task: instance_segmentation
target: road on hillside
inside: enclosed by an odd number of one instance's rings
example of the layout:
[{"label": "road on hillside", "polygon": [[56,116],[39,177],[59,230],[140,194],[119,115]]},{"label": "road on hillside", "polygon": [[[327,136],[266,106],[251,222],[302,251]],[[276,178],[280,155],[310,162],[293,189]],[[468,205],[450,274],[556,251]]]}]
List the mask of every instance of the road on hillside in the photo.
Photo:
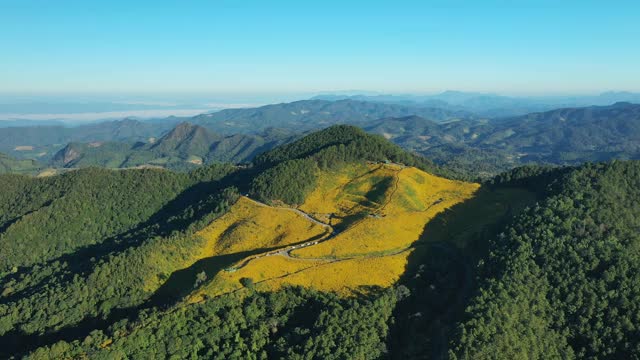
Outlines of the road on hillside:
[{"label": "road on hillside", "polygon": [[[227,269],[229,271],[235,271],[247,265],[253,260],[264,257],[278,255],[298,260],[327,260],[320,258],[297,258],[291,256],[291,251],[307,247],[316,245],[329,240],[338,235],[338,233],[331,225],[321,222],[308,214],[296,208],[271,206],[267,204],[251,198],[248,196],[244,196],[244,198],[258,206],[283,210],[291,211],[305,218],[313,223],[323,227],[328,230],[328,236],[315,240],[308,241],[300,244],[288,246],[280,249],[257,255],[245,259],[240,263]],[[384,209],[391,201],[391,199],[398,189],[399,178],[399,174],[404,168],[403,166],[394,174],[395,180],[391,193],[388,200],[379,210]],[[397,254],[408,249],[407,248],[385,255],[385,256]],[[352,228],[360,222],[352,225]],[[345,258],[343,260],[347,260],[350,258]]]},{"label": "road on hillside", "polygon": [[285,207],[279,207],[271,206],[262,202],[258,201],[247,196],[245,196],[245,200],[246,199],[261,207],[267,207],[277,209],[285,210],[294,212],[304,217],[314,223],[323,227],[331,229],[333,233],[333,228],[329,225],[318,220],[312,217],[308,214],[300,210],[295,208]]}]

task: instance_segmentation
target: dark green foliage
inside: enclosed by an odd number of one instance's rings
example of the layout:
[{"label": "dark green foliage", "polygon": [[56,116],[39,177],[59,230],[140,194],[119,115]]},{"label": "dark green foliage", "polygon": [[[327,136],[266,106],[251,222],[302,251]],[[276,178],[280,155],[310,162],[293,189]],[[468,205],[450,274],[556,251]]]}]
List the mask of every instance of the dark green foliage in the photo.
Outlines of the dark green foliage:
[{"label": "dark green foliage", "polygon": [[[7,209],[2,217],[0,240],[4,255],[0,258],[0,272],[15,266],[27,266],[46,261],[74,251],[80,248],[97,244],[127,230],[146,220],[187,186],[187,177],[172,172],[156,170],[128,171],[111,171],[94,168],[80,171],[69,172],[59,176],[46,178],[23,178],[19,193],[3,201],[0,207]],[[4,187],[15,181],[15,177],[1,176],[0,186]]]},{"label": "dark green foliage", "polygon": [[311,134],[293,143],[281,146],[273,150],[257,156],[254,162],[257,166],[267,166],[279,163],[286,160],[314,157],[323,169],[338,162],[365,161],[383,161],[388,160],[398,163],[418,167],[424,170],[436,170],[435,166],[427,160],[409,153],[379,136],[371,135],[354,126],[338,125]]},{"label": "dark green foliage", "polygon": [[[234,168],[226,165],[203,168],[188,175],[155,170],[112,171],[93,169],[82,170],[46,179],[30,179],[4,175],[3,179],[9,191],[2,194],[3,206],[8,209],[9,217],[28,212],[4,228],[2,240],[13,240],[3,244],[3,271],[0,275],[0,345],[4,352],[20,351],[44,342],[77,335],[88,329],[131,316],[153,296],[144,283],[165,279],[185,261],[191,258],[193,249],[201,246],[203,239],[192,234],[225,212],[238,197],[237,189],[227,188],[224,179]],[[57,239],[69,229],[76,234],[73,241],[60,244]],[[25,236],[47,240],[26,242],[17,235],[19,230]],[[34,222],[30,227],[19,225],[24,221]],[[58,206],[57,212],[49,212],[52,206]],[[32,250],[19,253],[20,247]],[[76,214],[69,218],[64,213]],[[38,219],[47,219],[39,224]]]},{"label": "dark green foliage", "polygon": [[254,288],[254,282],[252,278],[242,278],[241,277],[240,282],[243,286],[247,288],[252,289]]},{"label": "dark green foliage", "polygon": [[484,270],[485,282],[468,311],[469,319],[464,323],[455,352],[463,358],[476,358],[486,354],[507,358],[527,353],[537,358],[559,357],[566,358],[573,352],[578,358],[632,358],[640,352],[640,317],[640,252],[640,162],[617,162],[610,164],[587,165],[561,176],[554,194],[522,215],[491,243],[492,251]]},{"label": "dark green foliage", "polygon": [[309,192],[313,190],[316,184],[316,175],[318,168],[315,161],[309,158],[286,161],[264,171],[253,180],[252,184],[251,193],[263,201],[270,201],[274,200],[281,201],[288,204],[301,204]]},{"label": "dark green foliage", "polygon": [[[104,332],[100,331],[93,332],[83,340],[70,343],[59,343],[32,353],[30,359],[53,357],[76,357],[105,358],[116,355],[131,358],[220,359],[274,359],[278,358],[301,359],[373,359],[381,357],[385,351],[385,340],[388,329],[387,323],[396,300],[395,292],[388,291],[371,300],[363,299],[344,300],[335,296],[298,288],[289,288],[273,293],[253,293],[244,299],[228,295],[196,305],[179,308],[165,313],[155,312],[143,314],[136,323],[117,323]],[[109,349],[102,349],[101,345],[110,343]]]}]

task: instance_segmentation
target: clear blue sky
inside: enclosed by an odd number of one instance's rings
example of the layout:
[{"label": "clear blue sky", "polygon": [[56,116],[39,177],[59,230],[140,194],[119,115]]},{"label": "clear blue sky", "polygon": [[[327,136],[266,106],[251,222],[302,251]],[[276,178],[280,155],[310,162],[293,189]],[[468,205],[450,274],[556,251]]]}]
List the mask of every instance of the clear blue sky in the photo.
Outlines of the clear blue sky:
[{"label": "clear blue sky", "polygon": [[198,1],[129,1],[0,0],[0,92],[215,92],[220,93],[267,92],[306,92],[357,89],[391,92],[434,92],[448,89],[495,92],[508,94],[583,93],[611,90],[640,91],[640,1],[460,1],[452,0],[430,1],[334,1],[220,0]]}]

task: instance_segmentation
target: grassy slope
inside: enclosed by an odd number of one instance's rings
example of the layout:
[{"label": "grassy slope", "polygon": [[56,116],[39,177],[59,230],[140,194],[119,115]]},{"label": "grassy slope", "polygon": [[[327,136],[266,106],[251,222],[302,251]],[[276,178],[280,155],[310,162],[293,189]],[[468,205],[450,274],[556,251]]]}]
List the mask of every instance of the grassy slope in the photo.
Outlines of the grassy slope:
[{"label": "grassy slope", "polygon": [[[411,253],[413,243],[419,239],[426,223],[439,213],[472,196],[479,185],[443,179],[414,168],[405,168],[397,165],[367,164],[348,164],[338,170],[320,170],[318,185],[299,208],[316,219],[332,225],[335,232],[331,238],[318,244],[290,251],[289,256],[281,254],[243,261],[234,272],[221,271],[190,300],[195,301],[203,294],[211,296],[242,289],[241,278],[251,278],[259,289],[274,290],[284,285],[300,285],[347,295],[369,286],[390,286],[399,279],[407,265],[407,258]],[[214,239],[212,248],[223,248],[231,243],[236,252],[280,247],[309,239],[323,239],[321,233],[302,232],[299,224],[290,220],[291,212],[252,205],[245,199],[236,204],[229,213],[202,233]],[[282,241],[283,234],[298,234],[294,241]],[[300,217],[309,227],[315,224],[308,219]],[[256,226],[267,231],[258,233]]]}]

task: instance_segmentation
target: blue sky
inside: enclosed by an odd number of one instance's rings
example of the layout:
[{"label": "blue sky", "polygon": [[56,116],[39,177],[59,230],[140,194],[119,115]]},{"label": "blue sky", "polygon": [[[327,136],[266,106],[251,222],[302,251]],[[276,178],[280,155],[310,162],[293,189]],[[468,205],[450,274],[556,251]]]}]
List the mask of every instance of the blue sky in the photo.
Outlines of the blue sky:
[{"label": "blue sky", "polygon": [[408,93],[435,92],[449,89],[517,94],[591,93],[610,90],[640,91],[640,6],[638,1],[402,1],[265,1],[220,0],[200,1],[67,1],[0,0],[0,92],[90,92],[121,93],[152,92],[183,93],[291,93],[357,89]]}]

